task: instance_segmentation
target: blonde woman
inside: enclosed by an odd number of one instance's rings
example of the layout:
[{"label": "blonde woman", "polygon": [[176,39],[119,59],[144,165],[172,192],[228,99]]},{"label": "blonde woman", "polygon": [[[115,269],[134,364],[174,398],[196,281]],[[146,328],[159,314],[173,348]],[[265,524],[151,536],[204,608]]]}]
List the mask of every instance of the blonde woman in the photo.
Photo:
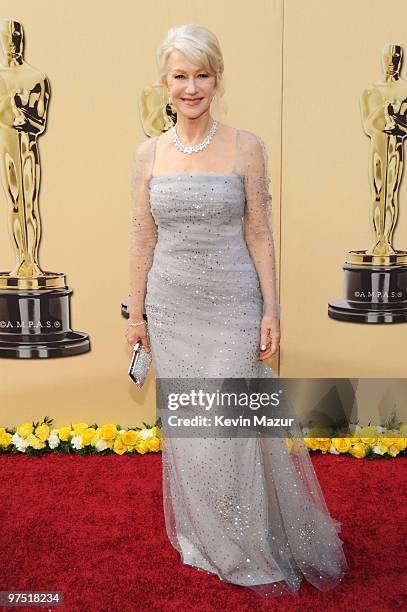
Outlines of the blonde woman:
[{"label": "blonde woman", "polygon": [[[280,311],[276,287],[274,243],[270,221],[271,202],[265,144],[256,133],[215,121],[211,114],[211,105],[222,93],[223,58],[217,37],[205,28],[189,24],[171,28],[158,52],[161,81],[177,114],[177,123],[162,135],[149,138],[137,147],[133,176],[133,209],[130,266],[131,284],[127,339],[131,346],[139,339],[152,354],[157,378],[271,378],[277,376],[264,361],[278,350],[280,338]],[[307,450],[299,444],[294,457],[282,439],[259,438],[167,438],[163,445],[163,499],[168,537],[184,563],[218,576],[221,580],[250,588],[264,596],[296,594],[304,577],[321,591],[333,587],[340,581],[347,566],[338,534],[340,523],[330,517]],[[144,308],[149,330],[143,319]]]}]

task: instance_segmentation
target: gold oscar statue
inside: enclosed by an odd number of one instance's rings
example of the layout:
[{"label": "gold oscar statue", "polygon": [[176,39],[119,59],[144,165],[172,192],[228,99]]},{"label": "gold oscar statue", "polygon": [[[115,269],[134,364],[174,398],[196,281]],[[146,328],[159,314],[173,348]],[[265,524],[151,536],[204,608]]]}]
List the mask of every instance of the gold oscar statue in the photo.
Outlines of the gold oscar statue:
[{"label": "gold oscar statue", "polygon": [[46,76],[26,62],[23,57],[24,34],[22,24],[12,19],[2,19],[0,23],[0,111],[0,174],[6,199],[8,228],[13,248],[15,264],[11,272],[0,272],[0,357],[35,358],[66,356],[89,351],[89,339],[86,333],[72,331],[69,326],[69,297],[72,291],[66,284],[64,273],[43,271],[39,265],[38,254],[41,229],[39,198],[41,171],[38,144],[38,137],[45,131],[48,106],[50,97],[50,85]]},{"label": "gold oscar statue", "polygon": [[331,318],[347,321],[369,323],[391,323],[407,321],[407,251],[394,249],[393,238],[399,212],[398,195],[403,172],[403,152],[404,140],[407,135],[407,82],[400,77],[403,54],[402,46],[396,44],[386,44],[382,51],[383,80],[377,81],[363,91],[360,100],[360,107],[364,131],[370,137],[369,166],[369,177],[371,193],[370,220],[373,234],[371,246],[365,250],[354,250],[349,252],[343,268],[345,272],[345,299],[329,302],[328,313]]}]

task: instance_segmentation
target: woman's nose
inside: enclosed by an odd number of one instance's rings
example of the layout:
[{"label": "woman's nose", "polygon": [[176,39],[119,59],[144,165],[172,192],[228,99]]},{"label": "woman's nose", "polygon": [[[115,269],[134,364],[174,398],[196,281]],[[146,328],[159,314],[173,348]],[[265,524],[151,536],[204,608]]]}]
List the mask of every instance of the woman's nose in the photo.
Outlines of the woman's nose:
[{"label": "woman's nose", "polygon": [[192,92],[196,91],[196,89],[195,78],[194,80],[193,78],[188,80],[187,89],[186,87],[187,92]]}]

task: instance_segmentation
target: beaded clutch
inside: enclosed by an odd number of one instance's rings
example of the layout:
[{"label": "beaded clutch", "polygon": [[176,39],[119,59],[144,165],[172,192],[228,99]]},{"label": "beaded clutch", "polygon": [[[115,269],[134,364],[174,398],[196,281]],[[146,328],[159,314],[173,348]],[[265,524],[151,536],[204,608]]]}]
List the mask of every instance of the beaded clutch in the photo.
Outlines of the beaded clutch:
[{"label": "beaded clutch", "polygon": [[130,364],[128,369],[128,373],[130,377],[137,386],[141,388],[143,385],[147,376],[149,367],[152,361],[151,351],[149,352],[145,350],[141,342],[137,342],[134,347],[132,356]]}]

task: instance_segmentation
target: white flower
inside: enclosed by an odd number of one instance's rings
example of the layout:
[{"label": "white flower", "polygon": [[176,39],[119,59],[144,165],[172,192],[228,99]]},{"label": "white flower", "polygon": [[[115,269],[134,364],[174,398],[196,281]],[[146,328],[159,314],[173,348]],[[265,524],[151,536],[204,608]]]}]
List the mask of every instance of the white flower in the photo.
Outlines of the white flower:
[{"label": "white flower", "polygon": [[124,429],[120,429],[118,433],[121,435],[127,431]]},{"label": "white flower", "polygon": [[357,431],[363,428],[358,424],[356,424],[354,428],[355,430],[356,431]]},{"label": "white flower", "polygon": [[305,434],[305,438],[306,436],[306,435],[310,430],[310,428],[308,427],[303,427],[302,429],[302,433]]},{"label": "white flower", "polygon": [[71,438],[71,443],[72,447],[76,450],[80,450],[82,447],[83,440],[81,435],[76,435]]},{"label": "white flower", "polygon": [[50,448],[53,449],[54,449],[59,446],[60,442],[60,440],[57,432],[59,431],[57,430],[53,430],[48,438],[48,443]]},{"label": "white flower", "polygon": [[373,448],[373,452],[380,455],[384,455],[386,451],[383,451],[380,446],[381,445],[377,444],[376,445],[371,448]]},{"label": "white flower", "polygon": [[100,452],[108,448],[108,445],[106,441],[102,439],[100,439],[96,442],[95,447],[98,452]]},{"label": "white flower", "polygon": [[150,429],[145,428],[138,431],[138,435],[142,440],[146,440],[148,438],[152,436],[152,434],[151,429]]},{"label": "white flower", "polygon": [[376,426],[376,429],[378,433],[382,433],[386,431],[386,428],[381,426]]},{"label": "white flower", "polygon": [[336,454],[340,454],[340,453],[335,447],[332,443],[329,449],[329,453]]},{"label": "white flower", "polygon": [[15,446],[19,452],[25,452],[29,444],[27,440],[23,438],[17,433],[15,433],[12,437],[12,441]]}]

